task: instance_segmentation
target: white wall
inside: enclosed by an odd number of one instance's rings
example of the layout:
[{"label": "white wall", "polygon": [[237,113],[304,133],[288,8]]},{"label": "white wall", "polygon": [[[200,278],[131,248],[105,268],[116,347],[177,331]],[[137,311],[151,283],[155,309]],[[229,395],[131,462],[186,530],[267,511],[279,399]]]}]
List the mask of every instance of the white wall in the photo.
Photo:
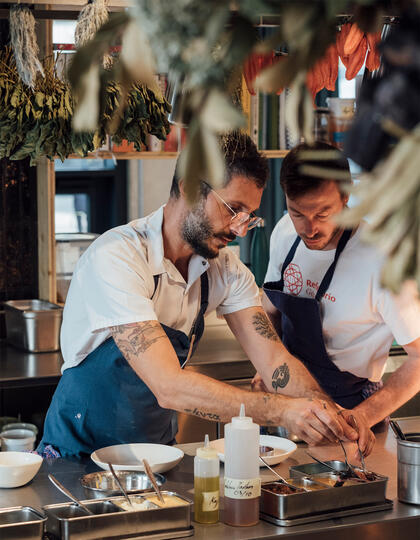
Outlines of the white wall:
[{"label": "white wall", "polygon": [[148,215],[168,200],[171,185],[176,163],[176,159],[146,159],[142,160],[130,160],[128,168],[128,219],[131,220]]}]

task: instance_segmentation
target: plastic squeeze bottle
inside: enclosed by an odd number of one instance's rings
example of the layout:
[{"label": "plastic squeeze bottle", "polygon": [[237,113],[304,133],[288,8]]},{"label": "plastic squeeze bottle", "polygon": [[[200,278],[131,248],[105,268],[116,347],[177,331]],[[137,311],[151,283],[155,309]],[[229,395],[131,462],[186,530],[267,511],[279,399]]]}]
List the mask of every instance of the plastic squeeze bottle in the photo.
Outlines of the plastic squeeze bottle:
[{"label": "plastic squeeze bottle", "polygon": [[204,447],[198,448],[194,460],[194,518],[196,522],[209,524],[219,522],[219,460],[217,451],[209,446],[209,437],[206,433],[205,438]]},{"label": "plastic squeeze bottle", "polygon": [[225,438],[224,445],[225,449],[224,484],[225,510],[224,523],[235,526],[250,526],[259,522],[259,506],[261,490],[261,482],[259,474],[259,426],[253,422],[251,417],[245,416],[245,405],[241,404],[239,416],[233,417],[231,422],[225,426]]}]

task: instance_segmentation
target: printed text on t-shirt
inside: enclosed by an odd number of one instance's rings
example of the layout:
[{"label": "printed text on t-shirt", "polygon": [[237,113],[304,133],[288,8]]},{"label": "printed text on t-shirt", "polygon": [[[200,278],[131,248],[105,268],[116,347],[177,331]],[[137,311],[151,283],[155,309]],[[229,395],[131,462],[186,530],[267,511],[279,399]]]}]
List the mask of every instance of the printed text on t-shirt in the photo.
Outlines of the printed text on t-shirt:
[{"label": "printed text on t-shirt", "polygon": [[[319,284],[318,282],[314,282],[308,279],[306,281],[306,287],[307,285],[306,291],[307,295],[313,298],[315,298],[316,294],[316,292],[319,288]],[[332,295],[327,291],[323,296],[324,299],[332,302],[336,302],[336,297]]]}]

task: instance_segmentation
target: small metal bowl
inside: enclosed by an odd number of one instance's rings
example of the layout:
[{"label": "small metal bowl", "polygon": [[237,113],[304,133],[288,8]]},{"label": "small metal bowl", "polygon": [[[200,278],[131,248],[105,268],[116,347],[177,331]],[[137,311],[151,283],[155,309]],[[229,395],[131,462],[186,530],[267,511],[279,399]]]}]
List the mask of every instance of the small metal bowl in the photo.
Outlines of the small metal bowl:
[{"label": "small metal bowl", "polygon": [[273,456],[274,454],[274,448],[270,446],[259,445],[259,455],[262,457]]},{"label": "small metal bowl", "polygon": [[[83,488],[93,491],[95,497],[103,497],[103,494],[109,495],[122,493],[110,471],[99,471],[82,476],[80,481]],[[153,491],[153,487],[148,477],[144,472],[134,471],[122,471],[116,471],[120,481],[127,493],[146,492]],[[154,473],[157,483],[160,487],[167,480],[162,474]]]}]

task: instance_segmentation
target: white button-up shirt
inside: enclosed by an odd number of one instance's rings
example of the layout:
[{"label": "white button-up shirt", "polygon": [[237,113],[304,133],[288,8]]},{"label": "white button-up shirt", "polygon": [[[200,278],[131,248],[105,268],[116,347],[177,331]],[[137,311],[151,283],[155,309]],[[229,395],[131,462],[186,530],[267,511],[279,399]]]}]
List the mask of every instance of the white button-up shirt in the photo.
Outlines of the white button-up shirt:
[{"label": "white button-up shirt", "polygon": [[[218,257],[209,261],[198,255],[193,255],[189,262],[187,283],[171,261],[164,257],[162,233],[163,206],[155,212],[146,217],[108,231],[99,237],[79,259],[74,272],[64,309],[61,333],[61,347],[64,360],[63,370],[75,366],[111,336],[109,327],[151,320],[156,320],[170,327],[189,333],[200,307],[201,274],[207,270],[209,282],[209,305],[205,315],[216,309],[219,316],[254,306],[260,306],[259,292],[252,274],[229,248],[220,249]],[[159,279],[156,291],[154,278],[157,274]]]}]

